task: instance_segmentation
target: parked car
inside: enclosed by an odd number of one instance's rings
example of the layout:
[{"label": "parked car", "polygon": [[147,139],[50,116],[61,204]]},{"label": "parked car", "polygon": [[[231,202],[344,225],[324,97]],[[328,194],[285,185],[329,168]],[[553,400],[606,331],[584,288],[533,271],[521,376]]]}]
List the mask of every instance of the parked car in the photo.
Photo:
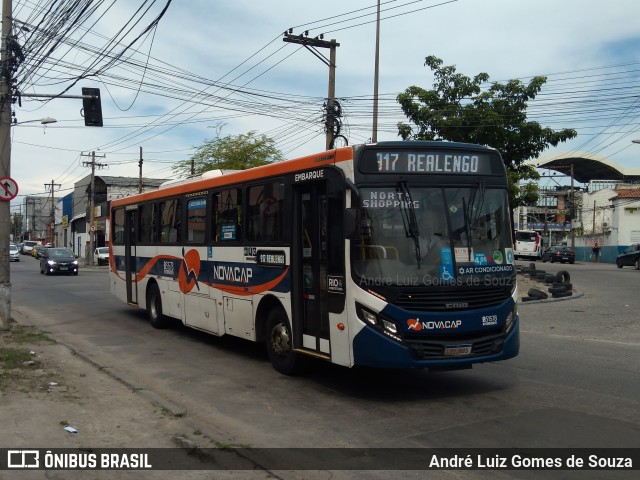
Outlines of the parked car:
[{"label": "parked car", "polygon": [[21,253],[26,255],[30,255],[32,254],[32,250],[36,245],[40,245],[42,243],[38,241],[25,240],[27,241],[24,241],[22,246]]},{"label": "parked car", "polygon": [[550,261],[551,263],[558,262],[564,263],[567,262],[571,264],[575,263],[575,253],[570,247],[566,246],[552,246],[543,252],[541,259],[543,262]]},{"label": "parked car", "polygon": [[20,261],[19,252],[18,246],[14,244],[10,244],[9,249],[10,261]]},{"label": "parked car", "polygon": [[624,266],[634,266],[636,270],[640,270],[640,244],[632,244],[629,248],[617,256],[616,261],[616,266],[621,269]]},{"label": "parked car", "polygon": [[94,254],[94,262],[98,265],[107,265],[109,261],[109,248],[107,247],[99,247],[95,249]]},{"label": "parked car", "polygon": [[40,266],[40,273],[48,275],[55,273],[66,273],[76,275],[78,275],[78,262],[74,254],[67,248],[46,248],[41,251]]}]

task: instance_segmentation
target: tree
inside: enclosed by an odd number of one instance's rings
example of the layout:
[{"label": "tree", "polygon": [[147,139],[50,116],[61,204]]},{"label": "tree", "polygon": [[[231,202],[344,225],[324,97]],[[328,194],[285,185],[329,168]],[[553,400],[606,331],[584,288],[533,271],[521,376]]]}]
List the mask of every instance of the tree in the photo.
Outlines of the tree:
[{"label": "tree", "polygon": [[473,79],[456,72],[455,66],[443,66],[443,61],[435,56],[427,56],[424,64],[433,70],[434,78],[433,89],[428,90],[415,86],[408,87],[397,99],[404,113],[416,128],[402,122],[398,123],[399,134],[403,139],[432,140],[444,140],[473,143],[494,147],[500,151],[509,175],[512,207],[537,201],[537,187],[531,182],[522,189],[517,186],[522,181],[539,179],[539,174],[529,165],[523,164],[526,160],[537,157],[547,148],[573,138],[578,134],[572,129],[555,130],[543,127],[537,122],[527,120],[527,102],[534,99],[548,79],[542,76],[533,77],[527,85],[518,80],[510,80],[504,84],[495,82],[483,90],[482,86],[490,80],[488,73],[479,73]]},{"label": "tree", "polygon": [[242,170],[282,160],[283,156],[275,146],[275,141],[263,134],[259,136],[255,131],[251,131],[246,134],[220,136],[222,125],[217,125],[215,138],[204,142],[189,159],[181,161],[174,165],[173,170],[179,177],[187,176],[193,173],[198,174],[212,169],[235,170]]}]

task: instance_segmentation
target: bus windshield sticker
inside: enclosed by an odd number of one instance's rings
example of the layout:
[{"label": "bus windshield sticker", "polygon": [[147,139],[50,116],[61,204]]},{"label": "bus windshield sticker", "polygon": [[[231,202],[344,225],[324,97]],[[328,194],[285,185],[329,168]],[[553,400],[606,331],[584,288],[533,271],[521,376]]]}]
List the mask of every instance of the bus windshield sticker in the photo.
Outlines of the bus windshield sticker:
[{"label": "bus windshield sticker", "polygon": [[344,277],[336,275],[328,275],[328,293],[334,293],[343,294],[345,293],[344,282]]},{"label": "bus windshield sticker", "polygon": [[195,209],[206,208],[206,199],[198,199],[196,200],[190,200],[187,204],[187,209]]},{"label": "bus windshield sticker", "polygon": [[221,240],[226,241],[231,240],[235,240],[236,238],[236,224],[222,224],[221,227]]},{"label": "bus windshield sticker", "polygon": [[454,249],[455,255],[455,259],[456,263],[463,263],[472,261],[474,257],[474,253],[473,248],[470,249],[466,247],[457,247]]},{"label": "bus windshield sticker", "polygon": [[511,248],[505,248],[505,260],[507,264],[513,264],[515,260],[514,257],[513,249]]}]

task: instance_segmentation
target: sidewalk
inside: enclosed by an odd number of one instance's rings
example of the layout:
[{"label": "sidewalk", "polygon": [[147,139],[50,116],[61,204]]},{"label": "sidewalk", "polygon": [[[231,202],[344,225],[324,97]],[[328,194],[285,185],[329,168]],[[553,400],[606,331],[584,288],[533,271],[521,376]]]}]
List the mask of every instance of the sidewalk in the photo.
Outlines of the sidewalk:
[{"label": "sidewalk", "polygon": [[[219,444],[190,423],[187,413],[178,409],[149,391],[133,391],[115,372],[89,362],[78,353],[30,327],[29,320],[20,313],[18,308],[13,312],[15,321],[10,332],[0,332],[0,422],[2,430],[0,437],[0,448],[18,449],[23,448],[67,448],[85,452],[89,449],[112,448],[183,448],[185,461],[195,469],[200,465],[198,458],[189,456],[193,448],[217,448]],[[149,471],[124,474],[120,471],[44,471],[16,471],[0,470],[0,479],[20,479],[121,478],[125,475],[151,479],[176,478],[177,471]],[[189,479],[211,478],[212,473],[201,470],[186,470],[179,473],[178,477]],[[229,472],[216,469],[216,478],[247,478],[248,472],[239,470]],[[247,470],[255,470],[250,478],[274,478],[267,472],[247,461]],[[76,430],[77,434],[64,430],[67,425]],[[22,352],[26,357],[19,357],[15,352]],[[6,465],[4,457],[0,465]]]}]

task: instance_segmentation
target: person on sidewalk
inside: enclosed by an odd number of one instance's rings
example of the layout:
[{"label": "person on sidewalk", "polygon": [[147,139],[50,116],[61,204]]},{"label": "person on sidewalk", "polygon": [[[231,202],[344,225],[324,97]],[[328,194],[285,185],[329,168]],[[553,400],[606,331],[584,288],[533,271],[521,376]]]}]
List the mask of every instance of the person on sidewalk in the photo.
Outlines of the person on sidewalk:
[{"label": "person on sidewalk", "polygon": [[593,257],[593,262],[595,263],[599,263],[600,247],[596,241],[592,249]]}]

